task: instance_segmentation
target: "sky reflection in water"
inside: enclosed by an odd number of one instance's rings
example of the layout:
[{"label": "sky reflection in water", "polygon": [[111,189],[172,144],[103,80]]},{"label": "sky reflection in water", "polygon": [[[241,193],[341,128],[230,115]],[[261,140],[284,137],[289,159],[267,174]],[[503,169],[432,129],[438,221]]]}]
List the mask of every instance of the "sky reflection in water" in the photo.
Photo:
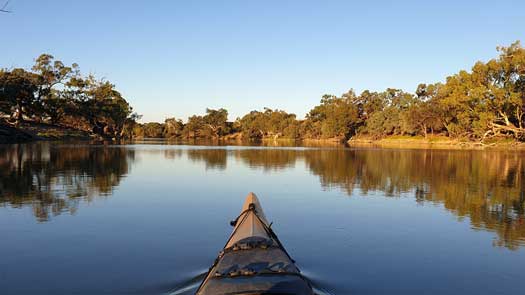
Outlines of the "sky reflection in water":
[{"label": "sky reflection in water", "polygon": [[257,193],[281,240],[306,274],[324,288],[336,294],[405,293],[465,293],[472,294],[517,293],[523,291],[525,275],[521,269],[525,260],[525,170],[523,153],[506,152],[403,150],[328,148],[207,147],[201,146],[147,145],[109,146],[39,143],[27,145],[0,145],[0,231],[6,240],[0,246],[4,257],[0,263],[0,289],[15,294],[41,292],[58,294],[106,292],[113,293],[163,293],[201,274],[211,263],[230,232],[228,221],[237,215],[244,197],[250,190]]}]

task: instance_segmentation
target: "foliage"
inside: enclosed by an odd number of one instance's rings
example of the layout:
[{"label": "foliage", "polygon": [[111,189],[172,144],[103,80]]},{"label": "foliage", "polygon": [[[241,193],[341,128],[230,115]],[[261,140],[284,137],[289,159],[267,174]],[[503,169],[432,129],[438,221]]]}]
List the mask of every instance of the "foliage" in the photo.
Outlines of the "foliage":
[{"label": "foliage", "polygon": [[17,123],[19,123],[24,120],[24,116],[29,117],[36,113],[38,106],[38,102],[36,94],[38,90],[38,86],[36,83],[36,75],[30,72],[18,68],[10,71],[4,70],[0,71],[0,111],[16,119]]},{"label": "foliage", "polygon": [[164,127],[163,137],[168,138],[178,137],[178,136],[182,135],[182,133],[184,126],[184,125],[181,119],[177,120],[176,118],[167,118],[164,123]]},{"label": "foliage", "polygon": [[498,47],[499,56],[487,62],[477,62],[470,71],[463,70],[447,78],[444,83],[419,84],[413,94],[392,87],[380,92],[366,90],[358,95],[352,90],[339,96],[325,94],[319,104],[311,109],[304,120],[298,120],[296,115],[281,110],[266,108],[262,111],[252,111],[233,122],[228,122],[228,111],[224,109],[206,109],[206,114],[190,116],[186,123],[174,118],[166,119],[164,123],[135,124],[138,116],[115,86],[108,81],[98,80],[91,75],[81,76],[77,64],[67,66],[46,53],[37,58],[31,72],[23,69],[0,70],[0,117],[9,117],[17,123],[25,120],[46,121],[92,132],[102,136],[119,138],[123,136],[185,138],[219,138],[234,134],[253,139],[274,138],[307,139],[329,139],[346,140],[356,135],[380,138],[387,136],[425,136],[429,133],[458,138],[483,141],[504,137],[525,142],[525,50],[518,41],[507,47]]},{"label": "foliage", "polygon": [[142,129],[143,127],[143,135],[144,137],[153,138],[159,138],[163,137],[164,131],[164,126],[160,123],[154,122],[150,122],[152,123],[147,123],[143,124]]},{"label": "foliage", "polygon": [[347,138],[354,134],[357,129],[359,122],[359,114],[357,106],[354,102],[356,101],[356,96],[352,89],[347,93],[342,95],[342,97],[338,97],[331,95],[324,95],[321,100],[321,104],[313,108],[307,115],[307,120],[312,122],[310,123],[308,131],[311,137],[331,138],[336,137]]},{"label": "foliage", "polygon": [[62,125],[92,132],[104,137],[121,138],[125,124],[132,124],[139,116],[132,112],[132,108],[122,95],[109,81],[97,80],[91,75],[82,78],[77,63],[67,67],[60,60],[55,60],[53,56],[48,54],[42,54],[36,59],[31,71],[20,69],[8,70],[4,69],[0,71],[0,115],[10,116],[17,124],[25,120],[41,122],[47,122],[57,125]]},{"label": "foliage", "polygon": [[280,110],[273,110],[266,107],[263,112],[257,111],[253,111],[239,119],[235,122],[235,126],[242,132],[245,137],[250,138],[256,138],[260,139],[266,137],[271,137],[276,138],[280,137],[291,138],[293,139],[299,137],[299,123],[296,119],[296,115],[287,113],[287,112]]}]

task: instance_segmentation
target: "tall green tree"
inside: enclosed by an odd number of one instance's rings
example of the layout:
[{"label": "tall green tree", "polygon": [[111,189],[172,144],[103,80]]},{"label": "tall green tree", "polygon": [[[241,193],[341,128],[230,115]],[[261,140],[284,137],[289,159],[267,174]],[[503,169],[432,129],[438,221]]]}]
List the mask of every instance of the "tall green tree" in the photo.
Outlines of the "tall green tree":
[{"label": "tall green tree", "polygon": [[65,95],[63,89],[72,77],[80,75],[77,63],[70,66],[65,66],[60,60],[55,60],[53,56],[48,54],[41,54],[36,60],[32,70],[36,75],[36,82],[38,89],[36,99],[39,103],[41,107],[40,112],[44,120],[46,117],[50,118],[51,123],[56,124],[64,117],[67,111],[67,105],[70,103],[69,96]]},{"label": "tall green tree", "polygon": [[311,128],[321,128],[314,133],[321,134],[321,138],[330,138],[337,137],[347,139],[354,135],[357,130],[360,121],[359,116],[359,110],[355,103],[356,99],[356,96],[352,89],[341,97],[337,97],[333,95],[325,95],[322,97],[320,105],[313,108],[307,115],[307,120],[312,121]]},{"label": "tall green tree", "polygon": [[38,77],[36,74],[29,72],[23,69],[18,68],[10,71],[4,70],[0,71],[0,106],[2,112],[9,115],[16,120],[17,125],[23,121],[24,121],[24,117],[32,117],[36,112],[39,107],[38,101],[36,95],[38,88],[36,81]]},{"label": "tall green tree", "polygon": [[482,140],[488,137],[503,135],[504,136],[512,136],[517,139],[523,140],[525,135],[524,122],[525,97],[523,83],[525,79],[525,49],[517,42],[508,47],[499,47],[500,56],[485,63],[479,62],[474,65],[471,72],[463,71],[447,78],[442,90],[439,94],[439,103],[445,112],[445,126],[450,136],[463,136]]},{"label": "tall green tree", "polygon": [[281,137],[292,139],[299,137],[299,127],[300,123],[296,120],[296,114],[291,114],[281,110],[273,110],[269,108],[265,108],[264,111],[252,111],[248,114],[237,120],[236,124],[245,137],[259,139],[266,137],[278,138]]},{"label": "tall green tree", "polygon": [[206,115],[203,116],[202,119],[204,125],[203,127],[207,128],[209,133],[216,137],[227,134],[229,130],[227,125],[228,113],[227,109],[221,108],[217,110],[213,109],[206,108]]},{"label": "tall green tree", "polygon": [[182,135],[182,133],[184,126],[184,125],[181,119],[177,120],[176,118],[166,118],[164,124],[164,130],[163,137],[169,138],[178,137]]}]

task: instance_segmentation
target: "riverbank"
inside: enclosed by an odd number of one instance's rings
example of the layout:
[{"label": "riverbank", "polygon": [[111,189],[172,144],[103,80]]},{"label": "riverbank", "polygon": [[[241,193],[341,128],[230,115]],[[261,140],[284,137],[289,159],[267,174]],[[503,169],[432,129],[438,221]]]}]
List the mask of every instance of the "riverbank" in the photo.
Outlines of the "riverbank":
[{"label": "riverbank", "polygon": [[525,150],[525,143],[517,142],[513,139],[505,138],[495,139],[488,142],[476,142],[458,139],[452,139],[448,137],[439,135],[425,137],[421,136],[391,136],[380,139],[375,139],[367,137],[359,137],[348,140],[347,144],[352,147],[373,147],[397,149],[443,149],[466,150]]},{"label": "riverbank", "polygon": [[[442,135],[422,136],[390,136],[380,139],[363,136],[354,137],[346,142],[340,138],[316,139],[292,139],[284,137],[269,136],[258,139],[245,139],[241,133],[237,132],[216,138],[146,138],[140,137],[133,139],[141,141],[160,140],[171,142],[175,142],[220,145],[253,145],[275,147],[307,146],[312,147],[342,147],[346,145],[352,147],[370,147],[394,149],[438,149],[461,150],[525,150],[525,143],[519,142],[509,138],[501,138],[483,143],[451,138]],[[26,122],[17,127],[4,123],[0,123],[0,144],[20,143],[44,140],[54,141],[71,140],[101,140],[96,136],[90,133],[72,128],[42,123]]]},{"label": "riverbank", "polygon": [[307,138],[303,139],[271,138],[264,138],[260,141],[263,146],[289,146],[293,145],[297,146],[320,147],[341,147],[345,146],[356,147],[371,147],[395,149],[437,149],[460,150],[525,150],[525,143],[518,142],[511,138],[501,138],[495,139],[481,143],[463,139],[452,139],[446,136],[439,135],[425,137],[421,136],[390,136],[380,139],[375,139],[363,136],[355,137],[347,141],[341,138],[313,139]]},{"label": "riverbank", "polygon": [[87,132],[67,127],[47,124],[43,123],[25,122],[16,127],[5,123],[0,124],[0,144],[21,143],[42,140],[90,140],[95,138]]}]

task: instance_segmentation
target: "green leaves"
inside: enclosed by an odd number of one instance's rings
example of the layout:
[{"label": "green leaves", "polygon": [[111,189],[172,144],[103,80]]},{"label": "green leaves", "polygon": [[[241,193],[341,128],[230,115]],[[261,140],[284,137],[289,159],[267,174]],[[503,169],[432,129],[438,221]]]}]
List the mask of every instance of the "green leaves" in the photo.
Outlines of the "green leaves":
[{"label": "green leaves", "polygon": [[235,122],[235,126],[241,131],[246,138],[262,138],[266,137],[277,138],[282,137],[292,139],[299,137],[299,123],[296,119],[296,115],[287,113],[287,112],[280,110],[273,110],[266,107],[263,112],[259,111],[253,111],[239,119]]},{"label": "green leaves", "polygon": [[523,87],[523,83],[525,75],[525,51],[517,41],[509,47],[498,47],[500,56],[485,63],[479,62],[473,66],[471,72],[461,71],[457,74],[447,78],[447,82],[444,86],[445,90],[437,97],[439,104],[454,115],[446,123],[454,128],[448,130],[450,136],[465,136],[480,140],[484,139],[488,136],[512,136],[518,138],[523,138],[525,131],[523,127],[523,114],[525,107],[525,93]]},{"label": "green leaves", "polygon": [[36,60],[30,72],[23,69],[4,70],[0,71],[0,112],[7,114],[14,118],[19,122],[25,119],[42,122],[48,121],[53,124],[61,124],[75,128],[94,132],[105,137],[119,137],[124,125],[130,121],[134,121],[135,117],[132,113],[132,109],[128,103],[109,81],[97,80],[91,74],[86,77],[81,77],[77,63],[66,67],[63,62],[54,59],[52,55],[42,54]]},{"label": "green leaves", "polygon": [[[296,115],[283,111],[266,108],[262,111],[252,111],[233,123],[228,121],[228,111],[224,109],[206,109],[206,114],[191,116],[186,124],[174,119],[166,120],[165,124],[151,125],[146,133],[171,137],[176,136],[217,138],[241,131],[245,138],[283,137],[295,139],[299,138],[334,139],[346,140],[356,135],[364,135],[377,138],[393,135],[422,135],[427,136],[428,132],[480,141],[497,136],[510,137],[525,141],[525,50],[518,41],[507,47],[498,47],[499,56],[487,62],[477,62],[470,71],[462,70],[446,79],[444,83],[418,84],[414,95],[392,87],[380,92],[364,91],[358,96],[352,89],[340,96],[327,94],[322,96],[320,103],[309,111],[304,120],[297,120]],[[91,131],[102,136],[119,137],[127,124],[127,129],[131,134],[137,116],[121,93],[108,81],[96,79],[93,75],[82,76],[77,64],[67,65],[48,54],[42,54],[36,60],[31,72],[23,69],[0,70],[0,111],[19,121],[24,119],[46,121]]]},{"label": "green leaves", "polygon": [[24,116],[33,116],[39,107],[38,103],[39,101],[37,96],[38,86],[37,82],[38,78],[35,74],[28,72],[23,69],[16,68],[10,71],[3,70],[0,74],[0,95],[1,107],[0,111],[15,118],[18,123],[24,119]]}]

